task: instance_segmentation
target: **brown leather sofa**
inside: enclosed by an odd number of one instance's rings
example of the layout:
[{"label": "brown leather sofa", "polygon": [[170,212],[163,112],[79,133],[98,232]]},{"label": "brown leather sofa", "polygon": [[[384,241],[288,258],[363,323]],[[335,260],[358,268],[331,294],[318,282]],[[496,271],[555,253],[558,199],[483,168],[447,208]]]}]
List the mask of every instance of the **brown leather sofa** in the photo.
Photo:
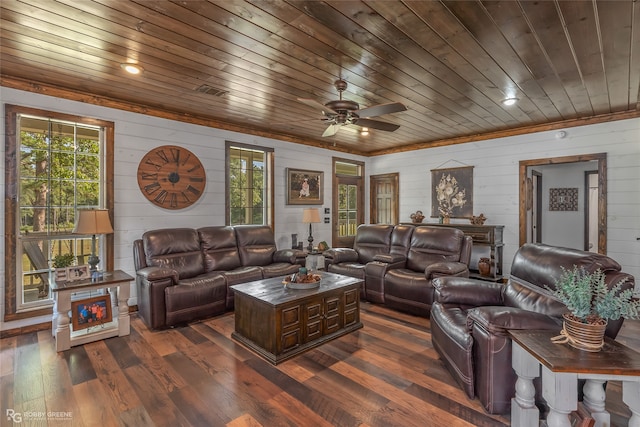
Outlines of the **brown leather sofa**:
[{"label": "brown leather sofa", "polygon": [[222,313],[234,308],[233,293],[228,286],[260,279],[287,275],[296,272],[304,263],[304,253],[293,249],[277,250],[272,230],[267,226],[242,225],[238,226],[214,226],[197,229],[187,228],[175,228],[146,231],[141,239],[135,240],[133,248],[139,313],[148,326],[155,329],[171,326]]},{"label": "brown leather sofa", "polygon": [[360,225],[357,231],[353,248],[337,248],[325,252],[326,269],[331,272],[347,275],[364,279],[364,288],[361,293],[362,298],[371,302],[382,303],[392,308],[422,316],[428,317],[433,299],[432,280],[437,277],[448,275],[467,277],[469,273],[468,267],[471,254],[472,240],[458,229],[431,226],[395,225]]},{"label": "brown leather sofa", "polygon": [[[516,375],[511,367],[512,347],[508,331],[515,329],[550,329],[560,331],[562,324],[561,316],[568,309],[549,294],[544,285],[552,287],[563,272],[561,268],[571,269],[575,265],[591,272],[599,268],[605,273],[607,285],[612,286],[626,278],[623,289],[634,288],[634,277],[621,271],[620,264],[606,256],[588,252],[539,244],[525,244],[517,252],[514,258],[508,282],[504,284],[458,277],[442,277],[434,280],[435,300],[431,312],[431,329],[433,345],[449,371],[470,398],[477,397],[490,414],[507,414],[510,410],[511,399],[515,394]],[[615,338],[622,324],[622,319],[609,322],[606,333],[610,338]]]}]

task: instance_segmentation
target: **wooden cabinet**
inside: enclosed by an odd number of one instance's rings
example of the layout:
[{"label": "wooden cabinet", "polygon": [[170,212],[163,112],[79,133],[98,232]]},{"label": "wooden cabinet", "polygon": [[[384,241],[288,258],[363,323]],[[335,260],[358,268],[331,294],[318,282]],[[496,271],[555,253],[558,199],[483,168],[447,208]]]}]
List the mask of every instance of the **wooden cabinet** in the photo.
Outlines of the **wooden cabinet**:
[{"label": "wooden cabinet", "polygon": [[[459,229],[472,238],[473,242],[473,246],[470,267],[470,273],[471,277],[495,281],[501,281],[503,273],[503,235],[504,225],[482,225],[460,224],[422,224],[424,225],[455,228]],[[490,258],[491,268],[490,274],[487,276],[480,275],[478,269],[478,260],[483,257]]]},{"label": "wooden cabinet", "polygon": [[280,362],[337,337],[362,327],[359,315],[359,292],[361,280],[331,273],[322,272],[322,283],[320,288],[311,290],[296,290],[288,289],[281,284],[282,278],[265,279],[231,287],[235,293],[235,330],[232,337],[246,345],[275,365]]}]

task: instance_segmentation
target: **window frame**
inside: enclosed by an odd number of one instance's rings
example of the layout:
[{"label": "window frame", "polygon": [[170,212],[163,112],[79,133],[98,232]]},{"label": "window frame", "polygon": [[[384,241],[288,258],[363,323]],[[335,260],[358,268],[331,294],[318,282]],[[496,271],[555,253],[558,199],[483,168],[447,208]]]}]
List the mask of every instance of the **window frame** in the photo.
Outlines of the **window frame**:
[{"label": "window frame", "polygon": [[[5,195],[4,199],[5,207],[5,260],[4,317],[5,322],[51,314],[53,304],[53,300],[46,307],[40,306],[32,309],[18,310],[18,279],[19,273],[17,268],[19,223],[18,213],[19,203],[19,165],[17,157],[19,150],[19,136],[17,132],[17,121],[18,115],[26,115],[93,126],[102,127],[104,134],[103,148],[104,166],[103,176],[104,184],[104,208],[108,210],[110,218],[114,219],[114,144],[115,126],[113,122],[91,118],[21,106],[5,104]],[[114,266],[114,234],[105,235],[106,269],[113,270]]]},{"label": "window frame", "polygon": [[239,143],[231,141],[225,141],[225,225],[231,225],[231,208],[230,181],[230,166],[231,157],[230,150],[234,148],[265,152],[265,165],[266,169],[265,174],[265,188],[266,194],[264,199],[268,204],[265,209],[266,219],[263,223],[274,229],[274,150],[273,148],[249,144]]}]

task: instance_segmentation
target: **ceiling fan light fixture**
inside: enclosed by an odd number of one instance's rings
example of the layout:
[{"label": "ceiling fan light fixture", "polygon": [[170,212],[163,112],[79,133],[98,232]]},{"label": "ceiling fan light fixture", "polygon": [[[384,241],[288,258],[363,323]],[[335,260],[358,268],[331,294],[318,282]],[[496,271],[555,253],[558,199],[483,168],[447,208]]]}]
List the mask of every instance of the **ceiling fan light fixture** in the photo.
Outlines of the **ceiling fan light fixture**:
[{"label": "ceiling fan light fixture", "polygon": [[518,100],[518,98],[512,97],[511,98],[507,98],[502,101],[502,104],[506,106],[510,106],[515,105]]},{"label": "ceiling fan light fixture", "polygon": [[360,133],[362,136],[366,136],[369,135],[369,129],[367,127],[363,127]]},{"label": "ceiling fan light fixture", "polygon": [[142,73],[143,69],[142,67],[136,64],[127,63],[123,63],[119,66],[123,69],[128,73],[130,74],[137,75]]}]

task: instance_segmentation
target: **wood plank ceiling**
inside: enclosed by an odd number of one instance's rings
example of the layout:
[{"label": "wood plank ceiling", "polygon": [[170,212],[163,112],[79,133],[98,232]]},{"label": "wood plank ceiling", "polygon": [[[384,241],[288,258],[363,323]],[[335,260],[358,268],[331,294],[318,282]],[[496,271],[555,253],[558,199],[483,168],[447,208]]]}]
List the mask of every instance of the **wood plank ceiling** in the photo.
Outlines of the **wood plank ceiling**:
[{"label": "wood plank ceiling", "polygon": [[[493,137],[639,116],[640,64],[640,1],[324,1],[272,1],[60,0],[1,0],[0,5],[1,85],[290,141],[368,155],[463,142]],[[357,102],[361,108],[393,102],[405,104],[408,110],[374,118],[401,126],[395,133],[372,129],[367,137],[344,126],[332,137],[321,137],[327,126],[320,111],[297,100],[309,97],[323,104],[339,98],[333,82],[340,77],[349,84],[342,97]],[[120,64],[137,63],[145,70],[138,76],[127,75]],[[500,102],[506,98],[517,98],[519,102],[509,108]]]}]

